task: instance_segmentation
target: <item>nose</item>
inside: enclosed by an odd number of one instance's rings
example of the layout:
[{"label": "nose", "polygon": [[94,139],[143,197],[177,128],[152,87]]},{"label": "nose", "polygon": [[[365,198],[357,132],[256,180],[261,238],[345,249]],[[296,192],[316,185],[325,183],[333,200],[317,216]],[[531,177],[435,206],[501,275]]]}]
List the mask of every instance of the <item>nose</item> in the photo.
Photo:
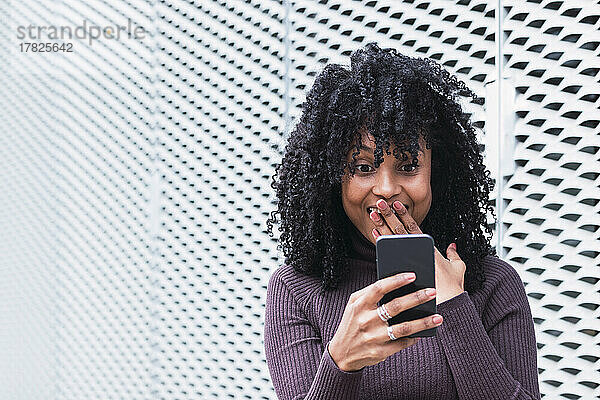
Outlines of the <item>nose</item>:
[{"label": "nose", "polygon": [[379,168],[377,172],[376,177],[375,183],[372,189],[373,194],[379,197],[386,199],[390,199],[392,198],[401,192],[401,187],[400,183],[396,181],[396,178],[393,173],[386,168]]}]

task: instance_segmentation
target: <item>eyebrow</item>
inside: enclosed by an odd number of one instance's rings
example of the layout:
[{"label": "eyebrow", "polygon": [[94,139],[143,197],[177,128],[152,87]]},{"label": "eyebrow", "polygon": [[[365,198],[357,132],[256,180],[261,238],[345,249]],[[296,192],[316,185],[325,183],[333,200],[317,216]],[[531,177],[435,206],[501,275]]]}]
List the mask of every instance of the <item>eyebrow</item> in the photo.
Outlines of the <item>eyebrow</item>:
[{"label": "eyebrow", "polygon": [[[361,145],[360,148],[360,150],[365,150],[370,153],[373,153],[373,149],[369,147],[367,147],[363,145]],[[418,152],[420,154],[418,155],[423,154],[424,154],[424,152],[422,150]]]}]

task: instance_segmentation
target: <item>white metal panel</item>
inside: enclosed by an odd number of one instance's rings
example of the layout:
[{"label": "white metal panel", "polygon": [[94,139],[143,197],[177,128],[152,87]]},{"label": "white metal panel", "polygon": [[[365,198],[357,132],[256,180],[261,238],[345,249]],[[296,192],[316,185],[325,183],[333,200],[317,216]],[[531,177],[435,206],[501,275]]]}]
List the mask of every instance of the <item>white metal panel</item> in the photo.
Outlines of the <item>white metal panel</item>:
[{"label": "white metal panel", "polygon": [[[269,274],[283,261],[274,241],[265,234],[265,221],[275,205],[269,179],[313,77],[328,62],[348,63],[348,54],[371,40],[410,55],[433,57],[483,97],[495,91],[495,1],[266,1],[66,1],[55,3],[30,0],[0,4],[0,76],[2,133],[0,137],[1,229],[0,300],[2,315],[0,337],[0,397],[10,399],[50,398],[167,399],[202,398],[275,398],[264,359],[262,334],[264,301]],[[598,151],[598,3],[540,0],[523,2],[503,0],[505,27],[503,97],[514,95],[514,102],[503,102],[507,120],[515,114],[514,131],[494,132],[496,105],[488,100],[484,106],[466,105],[480,131],[490,170],[498,174],[494,159],[515,159],[514,165],[503,164],[505,210],[502,214],[504,258],[516,268],[525,282],[536,324],[541,388],[545,398],[587,399],[598,396],[598,240],[599,214]],[[18,24],[126,24],[128,20],[150,32],[143,40],[80,42],[74,54],[18,54],[15,33]],[[498,155],[498,134],[507,141]]]}]

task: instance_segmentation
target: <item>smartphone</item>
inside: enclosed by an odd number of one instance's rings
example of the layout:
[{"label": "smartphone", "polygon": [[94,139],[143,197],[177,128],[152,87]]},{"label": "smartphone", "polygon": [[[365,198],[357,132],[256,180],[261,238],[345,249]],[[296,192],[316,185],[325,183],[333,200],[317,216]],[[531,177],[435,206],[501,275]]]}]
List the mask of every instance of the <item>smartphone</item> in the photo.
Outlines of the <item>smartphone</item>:
[{"label": "smartphone", "polygon": [[[413,272],[417,275],[415,281],[392,291],[383,296],[378,305],[384,304],[395,298],[426,288],[435,288],[434,242],[432,237],[426,234],[406,234],[402,235],[383,235],[378,237],[376,241],[376,257],[378,280],[403,272]],[[392,325],[407,321],[418,319],[435,314],[437,309],[435,298],[429,301],[402,312],[388,320],[388,325]],[[436,335],[437,327],[433,327],[410,335],[407,337],[428,337]]]}]

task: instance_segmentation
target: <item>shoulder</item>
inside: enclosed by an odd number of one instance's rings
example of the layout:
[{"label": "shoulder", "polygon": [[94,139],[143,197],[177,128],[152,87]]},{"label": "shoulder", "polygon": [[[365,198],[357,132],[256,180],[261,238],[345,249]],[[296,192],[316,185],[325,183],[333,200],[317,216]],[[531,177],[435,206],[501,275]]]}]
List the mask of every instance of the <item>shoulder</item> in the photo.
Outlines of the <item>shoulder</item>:
[{"label": "shoulder", "polygon": [[483,260],[484,273],[487,281],[489,279],[491,283],[496,283],[507,280],[513,282],[517,281],[522,284],[522,282],[519,274],[515,268],[507,262],[494,255],[488,255]]},{"label": "shoulder", "polygon": [[280,297],[284,295],[293,297],[296,302],[301,305],[305,305],[311,296],[315,294],[321,288],[321,282],[319,278],[305,274],[296,270],[290,265],[284,264],[277,268],[270,276],[267,289],[267,297]]},{"label": "shoulder", "polygon": [[482,288],[475,293],[487,302],[493,299],[502,302],[527,302],[526,295],[523,282],[518,272],[507,262],[495,256],[489,255],[483,259],[483,272],[485,277],[485,281]]},{"label": "shoulder", "polygon": [[507,262],[495,256],[486,256],[483,262],[483,268],[486,281],[481,289],[473,293],[472,299],[482,318],[484,325],[488,329],[494,326],[500,321],[510,315],[514,317],[531,320],[531,311],[524,285],[517,270]]}]

